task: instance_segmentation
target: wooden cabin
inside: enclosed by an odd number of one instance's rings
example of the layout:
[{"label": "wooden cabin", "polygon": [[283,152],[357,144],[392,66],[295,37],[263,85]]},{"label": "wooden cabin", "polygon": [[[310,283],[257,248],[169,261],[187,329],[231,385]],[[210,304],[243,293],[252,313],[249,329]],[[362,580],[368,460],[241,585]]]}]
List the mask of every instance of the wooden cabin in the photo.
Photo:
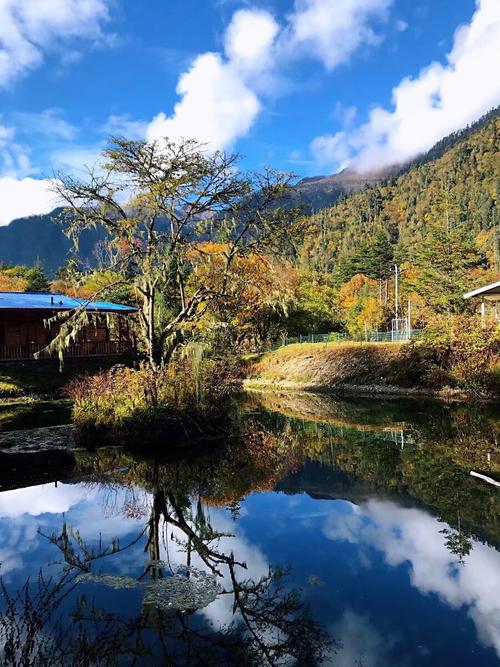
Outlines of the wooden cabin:
[{"label": "wooden cabin", "polygon": [[58,333],[60,324],[56,322],[49,325],[47,321],[58,313],[67,313],[69,317],[77,308],[84,307],[86,311],[92,314],[92,323],[79,331],[76,339],[64,353],[65,357],[103,357],[120,355],[135,347],[134,337],[130,324],[130,317],[139,310],[134,307],[114,303],[72,298],[62,294],[0,292],[0,361],[32,360],[37,352],[41,358],[56,357],[56,353],[49,353],[44,349]]}]

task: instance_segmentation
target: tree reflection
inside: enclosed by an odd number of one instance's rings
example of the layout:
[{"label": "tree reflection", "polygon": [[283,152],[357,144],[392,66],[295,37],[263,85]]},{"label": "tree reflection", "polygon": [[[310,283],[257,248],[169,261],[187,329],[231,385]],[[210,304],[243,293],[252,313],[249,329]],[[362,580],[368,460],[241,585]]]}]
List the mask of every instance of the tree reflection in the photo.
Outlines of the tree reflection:
[{"label": "tree reflection", "polygon": [[460,514],[457,517],[457,528],[449,527],[445,528],[440,531],[445,537],[445,544],[450,553],[457,557],[457,562],[461,565],[465,565],[465,557],[469,555],[472,549],[472,540],[469,535],[464,533],[461,527]]},{"label": "tree reflection", "polygon": [[[247,577],[247,564],[237,557],[238,544],[233,535],[215,529],[201,499],[160,485],[157,463],[152,472],[154,484],[149,500],[149,515],[143,528],[126,545],[112,539],[107,545],[100,538],[93,546],[64,521],[59,532],[44,536],[59,549],[64,561],[63,575],[57,580],[27,582],[15,596],[3,588],[7,612],[0,626],[1,642],[5,647],[3,659],[6,665],[64,664],[80,665],[139,664],[240,665],[320,664],[335,648],[335,643],[313,617],[303,599],[301,591],[290,587],[285,569],[272,567],[258,578]],[[134,548],[139,543],[143,544],[146,557],[143,572],[135,578],[102,573],[108,558]],[[126,594],[142,600],[139,612],[132,616],[107,610],[100,595],[107,588],[126,590]],[[232,619],[220,626],[209,623],[200,611],[215,599],[231,599]],[[79,587],[87,582],[100,586],[97,603],[82,594]],[[184,557],[184,566],[170,564],[168,551],[173,548]],[[144,513],[138,498],[137,506],[130,506],[130,496],[124,511],[138,517]],[[222,548],[229,541],[236,552]]]}]

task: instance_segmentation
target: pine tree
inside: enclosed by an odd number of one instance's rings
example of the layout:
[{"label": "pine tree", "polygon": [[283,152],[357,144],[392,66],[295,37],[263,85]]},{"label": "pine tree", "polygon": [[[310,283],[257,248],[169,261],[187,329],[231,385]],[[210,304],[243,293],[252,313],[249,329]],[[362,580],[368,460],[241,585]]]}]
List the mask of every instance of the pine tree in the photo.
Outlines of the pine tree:
[{"label": "pine tree", "polygon": [[33,268],[27,270],[25,277],[27,281],[26,292],[39,292],[37,293],[48,292],[50,289],[50,285],[40,262],[37,262]]},{"label": "pine tree", "polygon": [[486,261],[484,256],[478,251],[472,234],[466,226],[462,225],[449,229],[445,226],[432,225],[422,242],[416,249],[413,263],[418,272],[413,282],[413,289],[437,312],[461,312],[465,306],[462,296],[468,287],[467,280],[467,271],[475,267],[485,265]]},{"label": "pine tree", "polygon": [[362,274],[368,277],[381,280],[386,278],[391,274],[394,258],[393,246],[384,230],[379,228],[372,237],[361,241],[358,245],[355,253],[345,259],[339,266],[339,274],[343,282],[350,280],[355,275]]}]

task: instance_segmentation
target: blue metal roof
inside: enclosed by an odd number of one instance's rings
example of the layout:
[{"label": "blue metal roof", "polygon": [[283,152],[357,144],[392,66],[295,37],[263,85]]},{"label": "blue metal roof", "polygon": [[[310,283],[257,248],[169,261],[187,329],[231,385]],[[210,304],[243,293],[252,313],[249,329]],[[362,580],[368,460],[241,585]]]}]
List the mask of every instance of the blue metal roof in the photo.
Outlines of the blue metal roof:
[{"label": "blue metal roof", "polygon": [[89,302],[85,299],[69,297],[63,294],[41,293],[9,292],[0,292],[0,310],[6,309],[47,310],[73,310],[85,304],[85,309],[89,311],[98,312],[131,313],[137,311],[137,308],[125,305],[101,301],[91,301]]}]

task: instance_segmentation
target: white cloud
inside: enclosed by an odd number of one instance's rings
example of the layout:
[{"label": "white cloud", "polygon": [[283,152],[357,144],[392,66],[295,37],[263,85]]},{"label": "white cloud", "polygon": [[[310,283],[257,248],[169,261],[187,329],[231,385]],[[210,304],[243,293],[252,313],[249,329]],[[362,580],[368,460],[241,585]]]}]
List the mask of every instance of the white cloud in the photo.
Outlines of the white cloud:
[{"label": "white cloud", "polygon": [[149,124],[146,122],[134,120],[126,114],[118,114],[116,115],[110,115],[106,122],[102,128],[102,132],[108,135],[123,136],[129,139],[139,140],[145,138]]},{"label": "white cloud", "polygon": [[50,108],[39,112],[18,112],[13,114],[13,119],[16,126],[16,131],[20,133],[31,134],[38,134],[46,137],[67,140],[71,140],[75,138],[78,131],[76,127],[63,118],[63,113],[61,109],[54,108]]},{"label": "white cloud", "polygon": [[267,11],[249,10],[241,10],[235,13],[225,35],[225,52],[229,60],[238,71],[243,72],[258,73],[270,67],[271,48],[279,31],[279,26],[271,15]]},{"label": "white cloud", "polygon": [[237,138],[245,135],[253,124],[261,108],[261,103],[250,84],[253,77],[264,72],[271,67],[271,56],[273,44],[279,28],[272,15],[265,11],[251,10],[240,10],[234,14],[225,34],[225,55],[210,52],[199,55],[192,64],[189,70],[180,77],[177,87],[177,92],[181,98],[175,107],[172,115],[168,117],[163,113],[158,114],[149,125],[147,132],[148,140],[188,138],[194,137],[207,144],[212,149],[224,149],[230,147]]},{"label": "white cloud", "polygon": [[65,47],[74,52],[74,41],[78,39],[88,39],[102,42],[105,38],[101,25],[109,19],[108,6],[110,0],[1,0],[0,5],[0,88],[8,86],[21,76],[40,66],[47,51],[64,51]]},{"label": "white cloud", "polygon": [[238,72],[229,64],[225,63],[219,54],[207,53],[197,58],[189,71],[182,76],[177,87],[177,92],[183,99],[175,106],[173,116],[167,117],[163,112],[156,116],[148,127],[147,136],[149,141],[161,139],[167,137],[171,139],[188,138],[195,138],[206,143],[213,149],[227,149],[235,140],[248,132],[261,108],[261,105],[256,95],[245,83]]},{"label": "white cloud", "polygon": [[55,149],[50,156],[50,168],[56,173],[60,171],[73,174],[80,177],[87,172],[87,168],[92,168],[98,164],[104,147],[104,143],[92,145],[84,145],[72,144]]},{"label": "white cloud", "polygon": [[94,497],[96,492],[81,485],[65,485],[60,483],[58,487],[51,485],[41,485],[6,491],[0,493],[0,517],[16,518],[26,514],[33,516],[39,516],[46,513],[57,514],[66,512],[73,506],[84,500]]},{"label": "white cloud", "polygon": [[29,157],[29,149],[21,145],[15,141],[15,128],[0,125],[0,177],[22,178],[33,174],[34,170]]},{"label": "white cloud", "polygon": [[329,70],[349,60],[352,55],[361,45],[378,43],[380,38],[370,25],[374,20],[385,18],[387,10],[392,3],[392,0],[327,0],[297,0],[295,11],[289,16],[290,26],[288,38],[290,50],[302,49],[305,53],[316,56]]},{"label": "white cloud", "polygon": [[0,177],[0,225],[6,225],[14,219],[21,217],[38,214],[44,214],[50,212],[57,204],[54,193],[50,191],[50,182],[45,179],[36,179],[29,177],[18,179],[10,177]]},{"label": "white cloud", "polygon": [[247,134],[263,108],[262,95],[279,92],[276,75],[277,70],[292,61],[305,55],[316,56],[329,70],[348,60],[361,44],[374,44],[378,39],[369,24],[375,19],[383,17],[392,0],[338,0],[334,3],[329,0],[296,0],[294,11],[284,26],[280,26],[269,12],[257,9],[243,9],[235,12],[224,36],[224,53],[201,53],[179,80],[177,90],[180,99],[170,116],[164,113],[158,114],[148,126],[147,140],[157,140],[168,136],[172,139],[194,137],[206,143],[213,149],[228,149],[239,138]]},{"label": "white cloud", "polygon": [[342,617],[332,630],[332,636],[336,637],[341,645],[337,655],[333,659],[332,664],[336,667],[351,667],[355,665],[361,665],[365,667],[379,667],[390,664],[390,658],[388,654],[393,642],[390,636],[382,636],[373,625],[367,617],[361,615],[347,608]]},{"label": "white cloud", "polygon": [[316,162],[321,165],[333,165],[335,170],[340,170],[347,166],[352,155],[352,152],[348,143],[346,132],[338,132],[334,135],[327,135],[314,138],[311,144],[311,151]]},{"label": "white cloud", "polygon": [[393,109],[389,111],[380,107],[373,108],[366,124],[331,135],[320,136],[314,139],[311,145],[311,150],[317,162],[337,168],[348,159],[360,171],[405,161],[417,154],[430,148],[433,144],[444,136],[471,123],[483,113],[500,104],[500,79],[493,74],[500,61],[500,2],[496,0],[477,0],[477,9],[469,25],[462,26],[456,31],[452,50],[447,56],[447,64],[434,62],[420,72],[416,78],[404,78],[393,90]]},{"label": "white cloud", "polygon": [[[54,193],[50,190],[51,184],[48,178],[40,178],[40,170],[33,166],[29,148],[15,140],[17,133],[27,135],[40,134],[48,138],[67,141],[75,136],[77,129],[62,118],[58,109],[48,109],[40,113],[14,113],[13,118],[16,128],[0,125],[0,225],[6,225],[14,219],[30,215],[47,213],[54,209],[58,203]],[[97,154],[89,149],[84,153],[75,146],[70,149],[60,149],[54,153],[55,166],[75,171],[77,162],[81,169],[83,156],[95,161]]]}]

